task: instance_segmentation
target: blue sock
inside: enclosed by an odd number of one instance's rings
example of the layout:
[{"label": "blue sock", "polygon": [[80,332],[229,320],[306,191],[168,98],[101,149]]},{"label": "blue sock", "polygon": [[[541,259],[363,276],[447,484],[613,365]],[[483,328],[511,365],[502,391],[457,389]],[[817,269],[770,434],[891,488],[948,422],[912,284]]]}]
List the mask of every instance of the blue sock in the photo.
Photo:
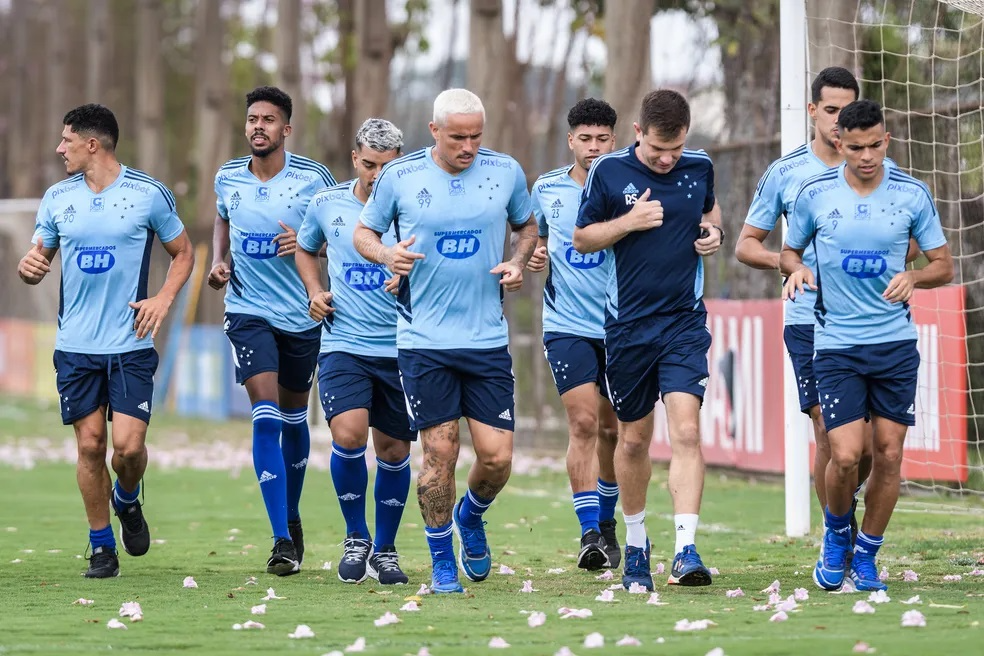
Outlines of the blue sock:
[{"label": "blue sock", "polygon": [[494,499],[486,499],[477,495],[469,488],[463,497],[458,515],[458,519],[461,525],[471,528],[477,528],[482,523],[482,516]]},{"label": "blue sock", "polygon": [[874,536],[868,535],[859,530],[855,542],[855,554],[864,556],[874,560],[884,540],[884,536]]},{"label": "blue sock", "polygon": [[140,488],[140,484],[131,492],[127,492],[122,488],[118,479],[117,479],[114,485],[113,494],[113,505],[118,510],[122,509],[135,503],[138,499]]},{"label": "blue sock", "polygon": [[589,530],[600,531],[599,522],[599,494],[595,491],[573,493],[574,508],[581,526],[582,535]]},{"label": "blue sock", "polygon": [[376,533],[374,546],[377,550],[382,546],[395,545],[396,536],[408,497],[411,479],[410,460],[409,454],[404,460],[395,463],[387,462],[377,458],[377,467],[374,491],[375,507],[375,527]]},{"label": "blue sock", "polygon": [[599,516],[599,521],[608,521],[615,518],[615,511],[619,496],[619,487],[617,482],[607,482],[599,478],[597,482],[597,491],[599,498],[600,509]]},{"label": "blue sock", "polygon": [[346,523],[346,533],[357,533],[367,540],[371,536],[366,521],[366,504],[365,499],[368,483],[368,475],[365,457],[366,447],[346,449],[333,441],[330,462],[330,469],[332,480],[343,516]]},{"label": "blue sock", "polygon": [[849,528],[851,513],[849,512],[841,516],[832,514],[829,508],[825,508],[825,525],[832,530],[837,532],[841,532]]},{"label": "blue sock", "polygon": [[115,550],[116,548],[116,541],[111,524],[104,528],[99,530],[94,530],[90,528],[89,533],[89,541],[93,550],[99,547],[104,547]]},{"label": "blue sock", "polygon": [[286,472],[287,498],[287,516],[289,521],[300,520],[299,506],[310,449],[310,434],[307,422],[307,407],[282,411],[283,423],[281,444]]},{"label": "blue sock", "polygon": [[280,441],[282,426],[281,414],[277,404],[267,401],[260,401],[252,406],[253,429],[253,463],[275,539],[281,538],[290,539],[287,525],[286,490],[286,475]]},{"label": "blue sock", "polygon": [[432,561],[443,560],[454,560],[452,537],[452,523],[450,522],[440,527],[425,527],[425,532],[426,538],[430,551]]}]

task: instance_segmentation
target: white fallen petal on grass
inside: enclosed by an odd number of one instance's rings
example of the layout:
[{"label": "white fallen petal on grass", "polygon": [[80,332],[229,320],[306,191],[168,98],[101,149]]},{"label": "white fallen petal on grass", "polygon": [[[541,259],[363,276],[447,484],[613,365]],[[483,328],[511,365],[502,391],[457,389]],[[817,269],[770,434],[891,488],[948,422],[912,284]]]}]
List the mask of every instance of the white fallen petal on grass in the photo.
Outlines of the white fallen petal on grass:
[{"label": "white fallen petal on grass", "polygon": [[151,541],[153,545],[154,544],[161,545],[166,544],[167,541],[164,539],[154,539]]},{"label": "white fallen petal on grass", "polygon": [[34,550],[32,549],[23,549],[21,553],[30,554],[34,553]]},{"label": "white fallen petal on grass", "polygon": [[522,593],[531,593],[539,590],[532,588],[532,580],[524,580],[523,585],[520,591]]},{"label": "white fallen petal on grass", "polygon": [[294,632],[288,634],[288,637],[292,639],[301,639],[314,638],[315,634],[311,628],[307,625],[297,625]]},{"label": "white fallen petal on grass", "polygon": [[336,650],[332,651],[322,655],[323,656],[344,656],[343,652]]},{"label": "white fallen petal on grass", "polygon": [[543,625],[546,621],[546,614],[542,612],[532,612],[528,617],[528,626],[531,628],[535,628]]},{"label": "white fallen petal on grass", "polygon": [[563,607],[557,611],[561,615],[560,619],[581,618],[581,619],[590,617],[594,614],[590,609],[584,608],[578,609]]},{"label": "white fallen petal on grass", "polygon": [[611,602],[615,601],[614,594],[613,590],[603,590],[600,594],[595,597],[595,601],[606,602]]},{"label": "white fallen petal on grass", "polygon": [[624,589],[624,586],[620,583],[616,583],[611,585],[606,589],[610,590],[615,591],[620,591]]},{"label": "white fallen petal on grass", "polygon": [[234,534],[233,535],[241,533],[241,530],[237,528],[232,528],[228,530],[229,535],[230,534]]},{"label": "white fallen petal on grass", "polygon": [[121,629],[126,630],[129,628],[123,623],[116,618],[112,618],[106,623],[107,628],[112,629]]},{"label": "white fallen petal on grass", "polygon": [[903,613],[901,620],[901,627],[926,627],[926,618],[919,610],[910,610]]},{"label": "white fallen petal on grass", "polygon": [[331,571],[332,567],[332,561],[325,561],[323,564],[321,569],[327,571]]},{"label": "white fallen petal on grass", "polygon": [[576,656],[567,646],[563,646],[553,654],[555,656]]},{"label": "white fallen petal on grass", "polygon": [[841,587],[839,590],[830,592],[830,594],[850,594],[857,593],[858,591],[852,579],[850,578],[845,578]]},{"label": "white fallen petal on grass", "polygon": [[489,648],[498,649],[503,649],[510,648],[511,645],[502,638],[497,636],[490,639],[488,646]]},{"label": "white fallen petal on grass", "polygon": [[904,582],[919,582],[919,574],[914,571],[910,569],[906,569],[903,573],[902,577]]},{"label": "white fallen petal on grass", "polygon": [[712,567],[708,570],[711,575],[715,575],[715,576],[720,574],[720,573],[717,567]]},{"label": "white fallen petal on grass", "polygon": [[265,604],[262,604],[251,607],[251,615],[262,615],[266,613],[267,605]]},{"label": "white fallen petal on grass", "polygon": [[870,646],[866,643],[862,641],[858,641],[854,646],[852,650],[855,653],[875,653],[876,649]]},{"label": "white fallen petal on grass", "polygon": [[619,647],[628,646],[640,646],[642,645],[641,641],[634,637],[633,636],[625,635],[614,644]]},{"label": "white fallen petal on grass", "polygon": [[882,590],[878,590],[871,593],[868,598],[868,602],[878,604],[887,603],[891,601],[890,597],[887,595],[886,591]]},{"label": "white fallen petal on grass", "polygon": [[245,584],[246,585],[257,585],[257,581],[256,577],[251,576],[246,579]]},{"label": "white fallen petal on grass", "polygon": [[24,562],[20,559],[18,558],[10,561],[11,564],[18,564]]},{"label": "white fallen petal on grass", "polygon": [[753,607],[753,611],[768,611],[772,609],[772,607],[768,604],[763,604],[759,605],[754,605]]},{"label": "white fallen petal on grass", "polygon": [[791,612],[797,608],[798,606],[794,598],[794,595],[790,595],[789,597],[775,606],[777,611],[786,613]]},{"label": "white fallen petal on grass", "polygon": [[583,644],[585,648],[599,648],[604,647],[604,636],[597,631],[586,636]]},{"label": "white fallen petal on grass", "polygon": [[142,609],[139,602],[124,602],[121,606],[118,613],[120,617],[131,617],[131,622],[132,621],[140,621],[133,619],[136,615],[142,617]]},{"label": "white fallen petal on grass", "polygon": [[743,591],[740,587],[733,590],[726,590],[726,598],[736,598],[745,596]]},{"label": "white fallen petal on grass", "polygon": [[795,588],[793,597],[797,601],[805,601],[809,599],[809,595],[808,591],[804,588]]},{"label": "white fallen petal on grass", "polygon": [[921,604],[922,602],[920,596],[916,595],[906,600],[899,602],[906,605]]},{"label": "white fallen petal on grass", "polygon": [[265,629],[265,625],[261,623],[251,620],[241,624],[234,624],[232,627],[233,630],[246,630],[261,629]]},{"label": "white fallen petal on grass", "polygon": [[888,568],[883,566],[879,573],[878,577],[880,581],[884,582],[890,578],[890,574]]},{"label": "white fallen petal on grass", "polygon": [[596,576],[596,580],[608,581],[613,580],[614,577],[613,570],[609,569],[600,575]]},{"label": "white fallen petal on grass", "polygon": [[94,604],[94,600],[82,598],[80,598],[73,602],[72,601],[72,605],[90,606]]},{"label": "white fallen petal on grass", "polygon": [[953,575],[946,575],[943,577],[943,581],[948,582],[957,582],[962,580],[962,576],[958,574]]},{"label": "white fallen petal on grass", "polygon": [[631,594],[645,594],[650,591],[644,586],[636,582],[632,582],[627,590]]},{"label": "white fallen petal on grass", "polygon": [[274,588],[267,588],[267,595],[260,600],[262,601],[279,600],[286,599],[286,597],[281,597],[276,595]]},{"label": "white fallen petal on grass", "polygon": [[660,562],[656,564],[655,569],[655,574],[660,575],[662,575],[665,571],[665,567],[664,563]]},{"label": "white fallen petal on grass", "polygon": [[771,605],[777,605],[782,602],[782,597],[778,592],[774,592],[770,594],[768,602]]},{"label": "white fallen petal on grass", "polygon": [[772,594],[777,593],[781,590],[781,585],[779,580],[774,580],[772,584],[771,584],[766,588],[760,591],[763,593]]},{"label": "white fallen petal on grass", "polygon": [[782,622],[788,620],[788,614],[784,611],[780,610],[772,615],[769,620],[771,622]]},{"label": "white fallen petal on grass", "polygon": [[674,630],[679,631],[691,631],[704,630],[717,624],[709,619],[703,619],[692,621],[685,618],[676,622],[674,626]]},{"label": "white fallen petal on grass", "polygon": [[725,656],[725,653],[723,649],[719,647],[715,647],[715,648],[709,651],[705,656]]},{"label": "white fallen petal on grass", "polygon": [[497,573],[501,575],[514,575],[515,571],[511,568],[503,564],[501,564],[499,569]]},{"label": "white fallen petal on grass", "polygon": [[366,641],[364,637],[358,637],[354,642],[354,643],[344,648],[344,652],[349,653],[356,653],[365,651],[366,645]]},{"label": "white fallen petal on grass", "polygon": [[647,605],[654,605],[658,606],[663,605],[669,605],[665,602],[660,601],[660,594],[656,592],[652,592],[647,601]]},{"label": "white fallen petal on grass", "polygon": [[865,601],[859,600],[853,605],[852,612],[856,614],[875,614],[875,608]]},{"label": "white fallen petal on grass", "polygon": [[426,595],[431,594],[430,588],[425,584],[421,584],[421,585],[416,594],[418,596],[422,596]]},{"label": "white fallen petal on grass", "polygon": [[418,651],[416,655],[417,656],[431,656],[429,650],[426,646],[422,646]]},{"label": "white fallen petal on grass", "polygon": [[60,552],[63,550],[59,549],[51,549],[47,550],[47,553],[54,554],[62,553]]},{"label": "white fallen petal on grass", "polygon": [[187,576],[183,581],[183,587],[187,588],[198,589],[198,584],[192,576]]},{"label": "white fallen petal on grass", "polygon": [[547,574],[560,574],[565,572],[567,570],[564,568],[552,568],[547,570]]},{"label": "white fallen petal on grass", "polygon": [[374,625],[377,627],[381,627],[389,625],[398,623],[401,621],[398,616],[391,612],[387,611],[386,613],[374,621]]},{"label": "white fallen petal on grass", "polygon": [[420,611],[420,607],[416,601],[410,600],[400,608],[400,611],[405,612],[413,612]]}]

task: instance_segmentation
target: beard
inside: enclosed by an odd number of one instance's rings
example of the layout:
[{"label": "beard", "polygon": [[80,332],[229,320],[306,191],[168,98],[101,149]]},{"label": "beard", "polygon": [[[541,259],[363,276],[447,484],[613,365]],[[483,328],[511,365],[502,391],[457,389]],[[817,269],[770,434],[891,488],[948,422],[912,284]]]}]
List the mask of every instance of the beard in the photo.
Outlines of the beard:
[{"label": "beard", "polygon": [[266,138],[266,145],[261,147],[252,146],[252,136],[250,139],[251,155],[258,157],[265,157],[276,151],[280,147],[282,142],[278,142],[274,140],[268,135],[264,133],[262,136]]}]

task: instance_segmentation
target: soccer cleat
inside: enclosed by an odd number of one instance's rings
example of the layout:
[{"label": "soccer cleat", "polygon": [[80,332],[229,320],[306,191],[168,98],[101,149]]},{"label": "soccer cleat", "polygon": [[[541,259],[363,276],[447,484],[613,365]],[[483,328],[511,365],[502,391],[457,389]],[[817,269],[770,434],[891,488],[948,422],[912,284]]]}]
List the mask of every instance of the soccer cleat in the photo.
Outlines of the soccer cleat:
[{"label": "soccer cleat", "polygon": [[448,559],[433,560],[433,567],[431,591],[435,594],[464,593],[464,590],[459,581],[458,576],[458,568],[454,560]]},{"label": "soccer cleat", "polygon": [[672,585],[693,586],[704,586],[711,585],[712,581],[710,572],[704,565],[694,545],[687,545],[674,557],[671,574],[668,578],[668,584]]},{"label": "soccer cleat", "polygon": [[368,575],[367,565],[372,553],[372,544],[370,540],[362,537],[357,531],[347,534],[343,544],[343,555],[338,567],[337,574],[340,581],[347,583],[359,583],[365,580]]},{"label": "soccer cleat", "polygon": [[600,521],[600,531],[604,539],[605,545],[604,549],[608,558],[608,563],[606,567],[615,569],[620,566],[622,553],[621,548],[618,542],[616,531],[617,522],[614,518],[609,520]]},{"label": "soccer cleat", "polygon": [[401,569],[399,565],[399,557],[394,545],[384,545],[378,550],[374,550],[368,561],[367,570],[369,576],[383,585],[402,585],[408,583],[409,578]]},{"label": "soccer cleat", "polygon": [[609,565],[609,560],[606,551],[606,545],[604,537],[597,531],[591,528],[582,535],[580,540],[581,548],[577,560],[577,567],[589,571],[601,569]]},{"label": "soccer cleat", "polygon": [[816,584],[822,589],[830,591],[838,590],[841,586],[845,576],[847,555],[850,550],[850,534],[849,527],[837,532],[828,528],[825,531],[821,552],[813,572],[813,578]]},{"label": "soccer cleat", "polygon": [[148,552],[151,541],[149,527],[143,515],[141,505],[137,500],[131,504],[125,505],[121,511],[114,502],[113,507],[116,515],[120,520],[120,541],[126,553],[131,556],[142,556]]},{"label": "soccer cleat", "polygon": [[276,540],[270,556],[267,562],[267,573],[275,574],[279,576],[286,576],[298,573],[300,570],[300,566],[294,544],[289,539],[281,538]]},{"label": "soccer cleat", "polygon": [[93,549],[92,554],[88,559],[89,564],[87,570],[84,574],[84,578],[109,578],[119,576],[119,562],[116,550],[102,546]]},{"label": "soccer cleat", "polygon": [[643,586],[647,591],[652,591],[654,587],[650,565],[650,553],[651,549],[649,541],[647,540],[645,549],[628,545],[625,549],[625,561],[623,571],[622,584],[625,589],[630,589],[633,583]]},{"label": "soccer cleat", "polygon": [[857,591],[872,591],[887,590],[888,586],[879,579],[877,568],[874,558],[864,554],[855,554],[851,566],[851,578],[855,585]]},{"label": "soccer cleat", "polygon": [[470,528],[461,524],[459,520],[459,514],[463,498],[454,505],[452,516],[454,531],[460,543],[460,547],[458,561],[466,577],[473,582],[478,582],[487,578],[491,571],[492,560],[485,530],[485,522],[481,521],[478,527]]},{"label": "soccer cleat", "polygon": [[288,527],[290,538],[294,545],[297,557],[298,566],[303,564],[304,550],[303,531],[300,519],[288,521]]}]

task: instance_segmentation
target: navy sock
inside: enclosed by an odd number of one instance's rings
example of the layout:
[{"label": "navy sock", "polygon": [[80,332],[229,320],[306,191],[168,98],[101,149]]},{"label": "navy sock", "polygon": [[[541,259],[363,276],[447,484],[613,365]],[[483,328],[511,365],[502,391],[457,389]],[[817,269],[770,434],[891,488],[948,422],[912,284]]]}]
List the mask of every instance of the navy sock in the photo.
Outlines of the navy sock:
[{"label": "navy sock", "polygon": [[116,541],[111,524],[102,529],[94,530],[90,528],[89,533],[89,541],[93,550],[99,547],[104,547],[115,550],[116,548]]},{"label": "navy sock", "polygon": [[599,494],[595,491],[573,493],[574,509],[580,523],[582,535],[589,530],[600,531],[599,522]]},{"label": "navy sock", "polygon": [[867,557],[874,560],[884,540],[884,536],[872,536],[867,534],[862,531],[858,531],[855,543],[855,555],[860,556]]},{"label": "navy sock", "polygon": [[286,503],[286,475],[280,441],[282,426],[281,414],[277,404],[267,401],[260,401],[253,405],[252,411],[253,425],[253,461],[261,492],[275,538],[289,538]]},{"label": "navy sock", "polygon": [[382,546],[395,545],[396,536],[408,496],[411,481],[410,460],[409,455],[401,461],[395,463],[383,461],[378,458],[374,491],[375,507],[375,529],[376,533],[374,546],[377,550]]},{"label": "navy sock", "polygon": [[365,458],[366,447],[346,449],[333,441],[330,462],[330,469],[332,480],[343,516],[346,523],[346,534],[356,532],[363,538],[368,539],[370,535],[366,520],[366,503],[365,499],[368,483],[368,473]]},{"label": "navy sock", "polygon": [[471,528],[476,528],[481,524],[483,515],[495,498],[487,499],[479,496],[470,489],[468,489],[462,499],[458,515],[458,521],[464,526]]},{"label": "navy sock", "polygon": [[597,481],[597,492],[599,496],[599,503],[600,507],[599,518],[600,521],[608,521],[615,518],[615,513],[619,495],[619,487],[617,482],[608,482],[599,478]]},{"label": "navy sock", "polygon": [[122,488],[118,479],[117,479],[114,485],[113,492],[113,504],[117,511],[135,503],[138,499],[140,488],[140,484],[131,492],[127,492]]},{"label": "navy sock", "polygon": [[281,444],[286,472],[287,500],[287,516],[289,521],[300,520],[299,506],[310,450],[310,434],[307,422],[307,407],[302,408],[282,410],[283,423]]},{"label": "navy sock", "polygon": [[425,527],[425,533],[431,556],[432,561],[443,560],[454,560],[452,537],[452,523],[450,522],[440,527]]}]

